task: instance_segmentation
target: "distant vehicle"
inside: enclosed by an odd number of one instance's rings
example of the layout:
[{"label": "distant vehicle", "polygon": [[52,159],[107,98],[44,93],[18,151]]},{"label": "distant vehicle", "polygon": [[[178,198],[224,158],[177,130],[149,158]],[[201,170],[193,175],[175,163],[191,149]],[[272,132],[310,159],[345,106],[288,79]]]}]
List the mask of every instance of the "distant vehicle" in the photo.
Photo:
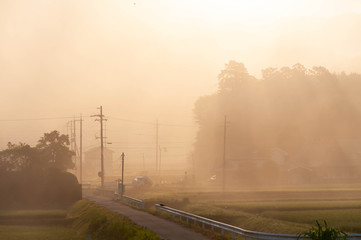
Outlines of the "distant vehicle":
[{"label": "distant vehicle", "polygon": [[152,186],[153,182],[152,181],[149,177],[145,176],[138,176],[134,178],[132,184],[135,186],[139,186],[137,187],[144,186]]},{"label": "distant vehicle", "polygon": [[218,176],[215,175],[211,176],[209,180],[212,181],[214,181],[218,178],[216,177]]}]

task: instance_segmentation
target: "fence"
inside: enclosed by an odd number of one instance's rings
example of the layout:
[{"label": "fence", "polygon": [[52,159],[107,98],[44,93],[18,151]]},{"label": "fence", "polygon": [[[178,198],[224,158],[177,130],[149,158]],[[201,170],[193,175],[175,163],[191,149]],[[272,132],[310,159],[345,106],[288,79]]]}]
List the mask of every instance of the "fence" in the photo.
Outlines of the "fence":
[{"label": "fence", "polygon": [[[247,238],[267,240],[295,240],[299,239],[299,235],[289,234],[280,234],[259,232],[251,231],[247,230],[223,223],[206,218],[192,214],[165,206],[161,204],[155,204],[156,212],[160,212],[161,215],[163,215],[163,212],[169,215],[170,213],[174,217],[178,217],[180,221],[185,220],[188,225],[192,220],[194,225],[201,224],[203,229],[207,224],[213,232],[216,228],[217,230],[218,228],[221,232],[222,237],[226,231],[232,234],[234,240],[238,236],[242,236],[246,240]],[[361,240],[361,234],[349,234],[347,239],[354,240]]]}]

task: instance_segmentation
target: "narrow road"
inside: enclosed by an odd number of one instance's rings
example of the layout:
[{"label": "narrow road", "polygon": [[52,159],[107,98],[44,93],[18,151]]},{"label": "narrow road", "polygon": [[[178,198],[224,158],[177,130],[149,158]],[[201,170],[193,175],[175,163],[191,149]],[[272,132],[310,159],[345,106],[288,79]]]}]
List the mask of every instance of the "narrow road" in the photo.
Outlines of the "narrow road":
[{"label": "narrow road", "polygon": [[84,194],[83,198],[87,199],[104,207],[112,211],[120,214],[129,218],[138,225],[145,227],[150,230],[154,232],[164,240],[210,240],[201,234],[196,232],[189,228],[184,227],[178,224],[155,216],[149,213],[129,207],[129,206],[114,201],[106,197],[92,195],[88,194]]}]

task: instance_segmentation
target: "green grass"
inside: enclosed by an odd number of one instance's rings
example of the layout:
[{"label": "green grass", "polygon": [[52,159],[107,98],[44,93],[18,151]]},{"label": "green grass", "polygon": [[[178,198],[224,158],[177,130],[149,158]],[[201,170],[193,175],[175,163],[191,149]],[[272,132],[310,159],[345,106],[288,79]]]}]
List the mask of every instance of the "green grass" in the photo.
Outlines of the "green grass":
[{"label": "green grass", "polygon": [[128,219],[90,202],[86,200],[81,200],[76,203],[68,210],[63,209],[45,210],[28,210],[0,211],[0,239],[13,240],[87,240],[89,234],[92,240],[110,240],[115,239],[119,240],[123,239],[136,240],[161,240],[158,236],[152,232],[141,227],[132,222]]},{"label": "green grass", "polygon": [[91,235],[92,239],[97,240],[134,240],[160,240],[160,238],[153,232],[137,225],[125,217],[110,211],[86,200],[81,200],[75,204],[69,212],[68,216],[75,219],[72,226],[82,235]]},{"label": "green grass", "polygon": [[29,226],[7,225],[0,225],[0,239],[9,240],[50,240],[48,239],[55,240],[84,240],[88,238],[81,237],[77,235],[75,230],[66,227],[52,226]]},{"label": "green grass", "polygon": [[58,209],[46,210],[41,209],[39,210],[22,210],[4,211],[0,211],[0,219],[10,219],[8,218],[15,219],[25,219],[23,218],[30,219],[28,218],[35,219],[39,219],[58,218],[65,218],[67,215],[67,211],[62,209]]},{"label": "green grass", "polygon": [[336,209],[334,210],[317,210],[295,211],[267,211],[262,214],[262,216],[273,219],[283,220],[285,221],[297,223],[303,223],[314,224],[315,219],[319,219],[326,220],[330,226],[333,226],[350,233],[361,233],[361,209]]},{"label": "green grass", "polygon": [[72,229],[69,225],[70,219],[67,218],[67,211],[63,209],[45,210],[24,210],[4,211],[0,211],[0,239],[13,240],[46,240],[50,239],[55,240],[84,240],[87,238],[77,235],[76,229]]},{"label": "green grass", "polygon": [[223,193],[218,189],[205,189],[204,191],[196,188],[185,188],[173,186],[157,186],[156,188],[144,189],[138,192],[136,190],[128,189],[127,195],[137,198],[145,200],[146,206],[150,209],[154,209],[154,203],[162,203],[167,206],[175,208],[233,225],[237,226],[244,229],[265,232],[298,234],[306,231],[314,224],[315,220],[326,220],[330,226],[335,227],[349,233],[361,233],[361,189],[355,188],[323,188],[285,189],[266,190],[262,189],[254,190],[234,190]]}]

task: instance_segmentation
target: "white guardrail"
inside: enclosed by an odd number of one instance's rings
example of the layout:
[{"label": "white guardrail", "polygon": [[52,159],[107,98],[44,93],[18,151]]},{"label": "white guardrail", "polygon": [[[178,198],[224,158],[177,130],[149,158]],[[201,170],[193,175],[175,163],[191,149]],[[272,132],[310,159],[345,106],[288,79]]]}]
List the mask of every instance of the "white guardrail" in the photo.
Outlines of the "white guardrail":
[{"label": "white guardrail", "polygon": [[130,205],[133,206],[143,209],[144,209],[145,204],[144,201],[133,198],[125,195],[121,196],[120,194],[116,193],[115,194],[115,198],[116,200],[120,200],[125,202]]},{"label": "white guardrail", "polygon": [[[280,234],[259,232],[251,231],[240,228],[227,224],[210,219],[199,216],[165,206],[161,204],[155,204],[156,212],[160,212],[161,216],[163,213],[170,214],[174,217],[178,217],[180,221],[185,220],[188,225],[192,219],[195,226],[197,223],[201,224],[202,228],[205,228],[206,225],[210,226],[210,228],[213,232],[216,229],[220,229],[222,237],[226,231],[229,232],[233,235],[233,239],[236,239],[236,236],[242,236],[246,240],[247,238],[267,240],[291,240],[304,239],[304,238],[294,234]],[[349,234],[347,239],[354,240],[361,240],[361,234]]]}]

